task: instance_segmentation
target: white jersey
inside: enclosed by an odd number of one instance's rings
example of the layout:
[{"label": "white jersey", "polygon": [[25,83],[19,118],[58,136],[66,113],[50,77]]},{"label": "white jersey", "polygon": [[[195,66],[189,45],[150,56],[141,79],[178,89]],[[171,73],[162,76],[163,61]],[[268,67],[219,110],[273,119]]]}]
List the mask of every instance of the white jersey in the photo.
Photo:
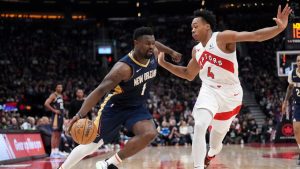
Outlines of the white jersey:
[{"label": "white jersey", "polygon": [[236,52],[235,50],[233,53],[225,53],[219,49],[217,45],[216,38],[218,34],[218,32],[214,32],[205,47],[200,43],[199,44],[195,46],[196,54],[196,59],[201,69],[199,73],[200,78],[202,82],[208,85],[239,85],[240,83],[238,76],[238,66]]}]

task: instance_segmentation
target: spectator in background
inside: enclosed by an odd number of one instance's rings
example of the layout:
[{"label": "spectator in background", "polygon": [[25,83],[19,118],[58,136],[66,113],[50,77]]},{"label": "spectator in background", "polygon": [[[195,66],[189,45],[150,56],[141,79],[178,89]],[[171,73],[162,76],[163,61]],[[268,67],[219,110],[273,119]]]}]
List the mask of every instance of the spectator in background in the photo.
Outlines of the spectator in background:
[{"label": "spectator in background", "polygon": [[273,120],[271,119],[267,119],[266,118],[265,123],[262,127],[261,134],[261,142],[264,143],[270,143],[274,140],[272,140],[272,136],[275,131],[274,125],[273,124]]},{"label": "spectator in background", "polygon": [[257,142],[258,140],[258,127],[256,123],[255,119],[251,119],[250,122],[250,123],[247,129],[248,134],[249,138],[248,136],[248,141],[246,142],[250,143]]},{"label": "spectator in background", "polygon": [[191,143],[191,136],[189,132],[189,127],[186,122],[185,120],[181,120],[179,128],[180,138],[179,144],[182,145],[191,145],[192,141]]},{"label": "spectator in background", "polygon": [[[69,119],[72,119],[78,112],[82,105],[84,101],[84,93],[83,89],[78,88],[76,91],[76,97],[75,99],[71,101],[69,112],[69,116],[68,114]],[[91,121],[92,117],[92,116],[90,112],[87,115],[87,116]]]},{"label": "spectator in background", "polygon": [[29,118],[28,116],[26,120],[23,120],[25,121],[21,124],[20,128],[23,130],[30,130],[31,128],[31,124],[29,122]]},{"label": "spectator in background", "polygon": [[14,117],[12,118],[11,119],[11,123],[9,124],[8,125],[7,129],[12,130],[19,130],[20,128],[16,118]]},{"label": "spectator in background", "polygon": [[45,116],[43,117],[39,119],[38,118],[36,129],[40,131],[41,135],[45,148],[46,153],[49,155],[50,155],[51,151],[51,137],[52,131],[51,126],[49,120],[49,118]]},{"label": "spectator in background", "polygon": [[160,144],[164,146],[165,145],[169,145],[169,137],[170,133],[169,124],[167,121],[163,121],[161,125],[161,128],[159,132],[160,142],[161,140]]},{"label": "spectator in background", "polygon": [[168,135],[169,143],[171,145],[179,145],[180,135],[178,128],[176,125],[176,122],[175,117],[170,117],[169,123],[170,123],[169,129],[170,131],[169,137]]}]

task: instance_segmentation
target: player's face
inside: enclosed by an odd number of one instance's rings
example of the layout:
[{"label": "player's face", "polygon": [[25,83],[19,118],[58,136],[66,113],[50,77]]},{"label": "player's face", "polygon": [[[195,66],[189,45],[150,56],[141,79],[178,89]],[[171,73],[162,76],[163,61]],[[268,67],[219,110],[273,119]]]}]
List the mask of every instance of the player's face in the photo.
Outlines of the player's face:
[{"label": "player's face", "polygon": [[140,37],[136,40],[135,41],[136,48],[139,52],[140,55],[147,59],[149,59],[153,56],[154,52],[155,44],[155,39],[153,35],[144,35]]},{"label": "player's face", "polygon": [[62,93],[63,87],[62,85],[57,85],[56,88],[56,92],[58,93]]},{"label": "player's face", "polygon": [[195,40],[199,42],[200,41],[205,38],[207,33],[210,28],[209,24],[206,23],[202,18],[198,17],[196,18],[194,18],[191,25],[192,31],[192,36]]},{"label": "player's face", "polygon": [[298,55],[297,58],[296,63],[297,61],[297,67],[300,68],[300,55]]}]

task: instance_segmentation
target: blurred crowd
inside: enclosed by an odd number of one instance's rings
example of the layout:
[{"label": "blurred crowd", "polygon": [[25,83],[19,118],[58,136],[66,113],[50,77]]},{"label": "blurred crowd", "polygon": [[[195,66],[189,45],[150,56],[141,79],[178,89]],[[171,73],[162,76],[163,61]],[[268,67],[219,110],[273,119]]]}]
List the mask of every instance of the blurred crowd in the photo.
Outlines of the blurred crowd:
[{"label": "blurred crowd", "polygon": [[[59,22],[51,23],[44,21],[32,21],[0,20],[0,72],[0,105],[9,102],[15,102],[32,106],[30,111],[12,111],[0,110],[0,130],[40,130],[46,140],[51,132],[49,117],[52,113],[44,109],[43,103],[54,89],[54,84],[58,81],[63,82],[64,86],[63,95],[66,111],[66,120],[73,117],[74,113],[69,113],[72,108],[71,104],[76,98],[76,89],[83,89],[86,96],[96,87],[107,72],[103,62],[94,57],[94,43],[97,38],[102,38],[101,30],[106,32],[105,38],[117,40],[117,56],[121,57],[132,49],[132,33],[135,28],[142,25],[148,25],[153,26],[156,39],[165,44],[184,54],[183,59],[179,64],[185,65],[190,58],[192,48],[196,43],[192,40],[190,26],[191,17],[187,17],[179,21],[178,17],[162,18],[146,20],[107,21],[105,28],[100,29],[99,24],[87,22],[79,23],[69,26]],[[255,92],[255,98],[267,116],[265,123],[260,130],[253,117],[245,105],[241,112],[233,122],[224,142],[228,144],[239,144],[257,142],[274,142],[276,124],[279,122],[280,107],[285,92],[286,80],[279,79],[276,74],[275,53],[276,49],[282,48],[282,36],[262,43],[247,43],[247,56],[238,56],[240,67],[240,76],[243,86]],[[151,90],[148,102],[149,109],[158,126],[159,136],[153,141],[152,146],[179,145],[188,145],[192,143],[194,121],[192,115],[192,110],[202,82],[198,78],[191,82],[175,77],[159,67],[159,74]],[[252,25],[247,24],[237,15],[229,15],[218,18],[218,23],[221,29],[227,28],[237,30],[252,30],[266,26],[269,22],[262,20]],[[62,149],[68,152],[73,148],[73,143],[63,136],[62,142]],[[128,139],[126,132],[120,131],[120,137],[117,142],[125,143]],[[96,118],[97,106],[91,113],[90,119]],[[222,21],[228,21],[227,25]],[[232,19],[236,22],[231,23]]]}]

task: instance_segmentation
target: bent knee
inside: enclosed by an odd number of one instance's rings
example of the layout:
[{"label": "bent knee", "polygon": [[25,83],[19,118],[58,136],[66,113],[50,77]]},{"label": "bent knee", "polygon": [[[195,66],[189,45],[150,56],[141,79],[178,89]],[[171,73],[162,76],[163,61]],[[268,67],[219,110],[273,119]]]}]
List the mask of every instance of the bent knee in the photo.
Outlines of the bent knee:
[{"label": "bent knee", "polygon": [[150,141],[156,138],[158,134],[159,133],[155,130],[150,130],[152,131],[148,131],[145,133],[143,135],[144,138]]}]

